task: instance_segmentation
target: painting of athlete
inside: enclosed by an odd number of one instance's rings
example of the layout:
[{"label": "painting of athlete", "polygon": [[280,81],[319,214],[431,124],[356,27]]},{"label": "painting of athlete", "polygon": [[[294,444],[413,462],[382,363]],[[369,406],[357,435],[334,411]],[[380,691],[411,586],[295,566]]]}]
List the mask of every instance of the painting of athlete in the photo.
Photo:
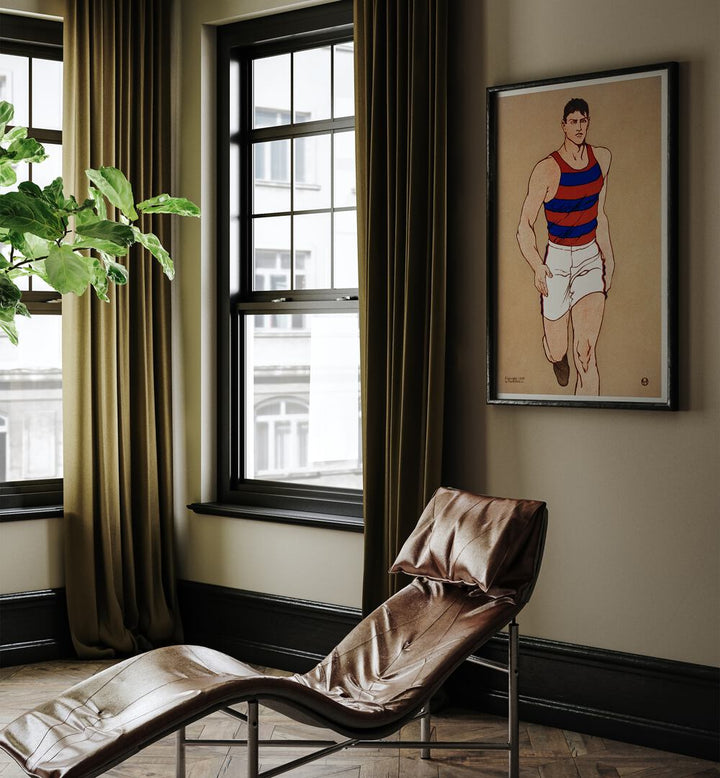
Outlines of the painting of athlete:
[{"label": "painting of athlete", "polygon": [[675,63],[488,89],[488,311],[488,402],[670,409],[675,406],[673,355],[675,348],[675,211]]},{"label": "painting of athlete", "polygon": [[[583,98],[573,98],[565,105],[560,126],[564,137],[561,146],[538,163],[531,173],[526,197],[523,204],[517,234],[518,245],[534,276],[534,285],[540,294],[544,333],[542,343],[545,355],[551,364],[559,385],[568,386],[570,372],[568,358],[568,330],[571,321],[573,334],[572,355],[576,369],[575,394],[600,396],[600,380],[596,355],[596,345],[602,322],[606,297],[611,285],[614,263],[608,220],[604,208],[611,154],[607,148],[590,145],[587,141],[590,118],[589,106]],[[548,241],[542,258],[537,250],[534,223],[542,206],[547,221]]]}]

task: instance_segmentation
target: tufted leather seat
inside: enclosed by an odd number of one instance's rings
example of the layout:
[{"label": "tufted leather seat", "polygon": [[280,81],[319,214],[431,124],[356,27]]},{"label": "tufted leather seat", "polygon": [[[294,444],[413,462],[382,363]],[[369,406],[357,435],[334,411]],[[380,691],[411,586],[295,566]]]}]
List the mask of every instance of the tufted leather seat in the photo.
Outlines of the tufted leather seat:
[{"label": "tufted leather seat", "polygon": [[350,738],[372,740],[389,735],[417,714],[447,677],[460,663],[511,621],[529,599],[539,569],[547,517],[544,503],[483,497],[443,487],[433,497],[391,569],[414,576],[414,580],[368,616],[309,673],[287,677],[265,676],[239,661],[209,648],[183,645],[157,649],[116,664],[15,720],[0,733],[0,746],[13,756],[28,774],[42,778],[89,778],[104,772],[152,742],[222,707],[245,701],[258,701],[303,722],[318,724]]}]

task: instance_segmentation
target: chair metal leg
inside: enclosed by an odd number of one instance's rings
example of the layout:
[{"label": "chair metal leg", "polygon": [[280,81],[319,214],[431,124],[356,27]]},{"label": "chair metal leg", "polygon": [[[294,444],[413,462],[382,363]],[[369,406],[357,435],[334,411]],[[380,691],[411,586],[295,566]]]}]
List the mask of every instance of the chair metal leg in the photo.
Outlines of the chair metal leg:
[{"label": "chair metal leg", "polygon": [[186,774],[186,730],[184,726],[176,732],[176,778],[185,778]]},{"label": "chair metal leg", "polygon": [[519,737],[518,682],[519,676],[518,653],[518,639],[519,631],[517,622],[513,620],[509,626],[508,661],[508,708],[509,763],[508,768],[509,778],[519,778]]},{"label": "chair metal leg", "polygon": [[258,703],[255,701],[249,701],[248,706],[247,725],[248,729],[247,740],[247,774],[248,778],[258,778],[259,761],[258,756]]},{"label": "chair metal leg", "polygon": [[[431,734],[431,725],[430,702],[428,701],[421,715],[420,722],[420,740],[429,743]],[[429,747],[423,747],[420,754],[422,759],[430,759],[431,757]]]}]

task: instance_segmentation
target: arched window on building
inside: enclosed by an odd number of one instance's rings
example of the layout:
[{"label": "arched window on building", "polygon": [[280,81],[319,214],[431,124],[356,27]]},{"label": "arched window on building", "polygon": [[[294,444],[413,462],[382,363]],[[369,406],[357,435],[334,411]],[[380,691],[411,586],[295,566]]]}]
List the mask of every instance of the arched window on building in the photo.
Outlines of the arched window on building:
[{"label": "arched window on building", "polygon": [[277,397],[261,401],[257,404],[255,414],[255,464],[257,477],[262,478],[272,476],[273,480],[291,479],[293,474],[304,470],[308,464],[308,430],[309,410],[306,402],[296,397]]}]

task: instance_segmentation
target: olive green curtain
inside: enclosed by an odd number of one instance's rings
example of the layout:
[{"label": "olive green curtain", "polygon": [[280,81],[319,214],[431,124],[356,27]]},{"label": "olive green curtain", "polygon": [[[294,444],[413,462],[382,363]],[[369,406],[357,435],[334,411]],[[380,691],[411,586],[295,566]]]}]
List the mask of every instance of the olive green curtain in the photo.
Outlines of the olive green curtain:
[{"label": "olive green curtain", "polygon": [[[134,653],[154,645],[180,640],[181,635],[176,603],[173,546],[171,396],[170,289],[156,262],[146,253],[137,249],[126,258],[130,285],[110,290],[111,303],[101,303],[91,291],[80,299],[68,294],[63,301],[64,482],[66,557],[66,589],[71,630],[76,650],[81,658]],[[66,190],[84,198],[89,190],[84,171],[87,167],[116,166],[132,181],[136,202],[171,189],[171,0],[67,0],[64,28],[64,175]],[[142,230],[155,232],[165,247],[171,250],[167,217],[155,217],[140,224]]]},{"label": "olive green curtain", "polygon": [[356,104],[362,389],[365,539],[363,605],[366,612],[386,599],[401,584],[387,572],[405,538],[415,525],[424,505],[441,481],[445,360],[446,262],[446,102],[447,10],[445,0],[355,0]]}]

